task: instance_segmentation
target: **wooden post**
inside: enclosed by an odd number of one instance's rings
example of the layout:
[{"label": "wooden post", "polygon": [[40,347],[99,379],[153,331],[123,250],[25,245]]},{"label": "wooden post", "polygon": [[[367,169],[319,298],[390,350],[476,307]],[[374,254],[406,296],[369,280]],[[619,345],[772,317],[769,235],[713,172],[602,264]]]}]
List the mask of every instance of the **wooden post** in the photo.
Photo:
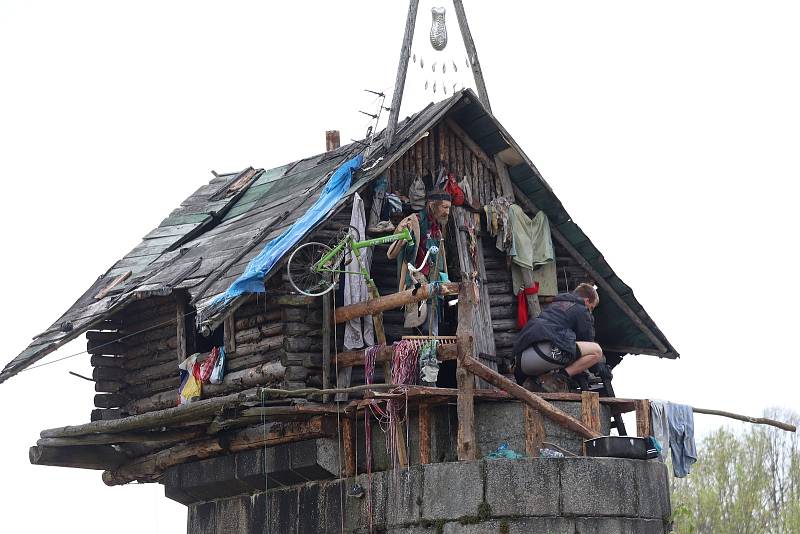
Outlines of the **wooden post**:
[{"label": "wooden post", "polygon": [[581,392],[581,416],[583,424],[595,432],[600,433],[602,429],[600,418],[600,411],[599,394],[595,392],[583,391],[585,392]]},{"label": "wooden post", "polygon": [[474,317],[473,294],[469,279],[462,282],[459,294],[457,339],[458,354],[456,375],[458,387],[457,407],[458,423],[457,447],[459,460],[475,460],[477,456],[476,446],[474,412],[474,389],[475,379],[464,366],[464,362],[472,358],[473,348],[473,339],[472,330]]},{"label": "wooden post", "polygon": [[427,403],[423,402],[419,404],[418,422],[419,434],[419,444],[420,464],[423,465],[431,463],[431,437],[430,408]]},{"label": "wooden post", "polygon": [[356,465],[354,443],[354,421],[349,417],[344,417],[342,420],[342,433],[344,457],[344,468],[343,477],[348,478],[356,475]]},{"label": "wooden post", "polygon": [[[474,314],[472,329],[474,336],[474,352],[496,355],[494,333],[491,327],[491,312],[488,288],[486,284],[487,278],[483,254],[482,242],[477,233],[479,229],[475,230],[475,239],[476,255],[474,265],[470,249],[470,238],[467,230],[473,216],[461,207],[453,207],[452,215],[456,232],[456,241],[461,273],[474,274],[482,281],[479,288],[479,301],[473,306]],[[477,386],[480,389],[491,389],[490,385],[479,379]],[[493,369],[497,370],[497,362],[489,361],[488,366]]]},{"label": "wooden post", "polygon": [[652,435],[650,420],[650,404],[648,399],[638,399],[635,401],[636,411],[637,437],[646,437]]},{"label": "wooden post", "polygon": [[176,326],[177,348],[176,347],[177,359],[179,364],[185,360],[188,356],[186,317],[188,307],[185,293],[181,292],[176,293]]},{"label": "wooden post", "polygon": [[[581,393],[581,419],[584,425],[599,434],[601,433],[600,415],[599,394],[595,392],[583,391]],[[582,444],[582,452],[585,457],[586,454],[586,449],[585,444]]]},{"label": "wooden post", "polygon": [[492,112],[484,79],[478,58],[476,48],[468,24],[465,11],[461,0],[453,0],[454,7],[465,48],[469,58],[479,98],[481,102],[488,111]]},{"label": "wooden post", "polygon": [[397,74],[389,117],[384,139],[384,147],[388,150],[391,146],[396,129],[398,121],[407,72],[416,21],[419,0],[410,0],[408,13]]},{"label": "wooden post", "polygon": [[[332,309],[332,297],[330,291],[323,295],[322,310],[322,388],[327,390],[330,386],[331,358],[331,335]],[[323,398],[323,402],[330,402],[330,396],[326,394]]]},{"label": "wooden post", "polygon": [[235,353],[236,349],[236,342],[235,335],[236,331],[235,322],[236,324],[235,316],[235,312],[231,312],[226,316],[223,327],[224,333],[224,348],[226,355],[228,354]]},{"label": "wooden post", "polygon": [[523,403],[524,428],[525,432],[525,444],[526,454],[530,457],[538,457],[540,452],[541,447],[545,437],[544,422],[541,413],[536,410],[527,404]]}]

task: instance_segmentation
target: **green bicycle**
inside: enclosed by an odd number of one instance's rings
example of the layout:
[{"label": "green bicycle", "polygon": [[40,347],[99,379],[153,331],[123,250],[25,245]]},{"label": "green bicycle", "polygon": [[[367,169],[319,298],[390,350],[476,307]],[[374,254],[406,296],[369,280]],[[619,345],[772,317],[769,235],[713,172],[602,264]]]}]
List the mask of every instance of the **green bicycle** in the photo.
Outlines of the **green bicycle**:
[{"label": "green bicycle", "polygon": [[[357,230],[352,227],[345,227],[342,238],[333,246],[318,242],[305,243],[293,251],[288,261],[287,270],[289,281],[293,288],[300,293],[309,296],[321,296],[333,289],[339,274],[357,274],[362,276],[369,282],[370,276],[360,258],[360,251],[367,248],[403,240],[410,243],[413,239],[407,227],[399,233],[361,241]],[[344,270],[342,267],[349,263],[349,254],[356,258],[358,265],[358,272]]]}]

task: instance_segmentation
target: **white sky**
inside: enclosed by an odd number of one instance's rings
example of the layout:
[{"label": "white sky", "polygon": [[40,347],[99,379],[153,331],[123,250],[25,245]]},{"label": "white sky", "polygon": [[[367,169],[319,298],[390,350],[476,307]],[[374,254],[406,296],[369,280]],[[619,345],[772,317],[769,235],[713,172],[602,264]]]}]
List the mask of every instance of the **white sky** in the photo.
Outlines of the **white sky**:
[{"label": "white sky", "polygon": [[[797,221],[800,133],[798,4],[789,1],[559,2],[465,1],[495,115],[528,153],[569,211],[683,356],[678,362],[631,356],[615,373],[618,396],[659,398],[756,415],[771,405],[798,410],[796,327]],[[368,120],[356,110],[374,111],[373,98],[361,90],[392,88],[407,7],[407,2],[156,2],[0,1],[0,170],[3,174],[1,322],[5,328],[3,365],[24,348],[33,336],[46,328],[107,268],[216,171],[236,171],[248,166],[268,168],[324,150],[324,130],[341,129],[343,141],[363,136]],[[105,488],[98,472],[29,466],[26,453],[41,429],[87,421],[92,406],[93,386],[66,372],[92,373],[86,355],[19,375],[0,386],[0,404],[5,411],[0,460],[0,507],[7,532],[184,532],[185,508],[164,498],[160,485]],[[417,72],[410,82],[403,116],[427,102]],[[422,0],[417,45],[426,37],[431,1]],[[729,421],[701,415],[696,421],[701,434]],[[47,359],[83,350],[85,341],[78,340]],[[451,42],[458,41],[458,31],[450,25]]]}]

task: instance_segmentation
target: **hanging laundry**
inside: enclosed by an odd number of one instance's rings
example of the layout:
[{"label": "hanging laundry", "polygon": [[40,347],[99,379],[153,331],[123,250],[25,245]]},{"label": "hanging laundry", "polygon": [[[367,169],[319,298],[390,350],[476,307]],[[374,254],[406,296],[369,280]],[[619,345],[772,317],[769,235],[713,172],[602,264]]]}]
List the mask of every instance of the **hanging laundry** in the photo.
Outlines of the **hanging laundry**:
[{"label": "hanging laundry", "polygon": [[446,184],[444,190],[448,192],[451,196],[452,200],[451,201],[453,206],[462,206],[465,201],[465,193],[461,188],[456,180],[455,174],[451,172],[448,175]]},{"label": "hanging laundry", "polygon": [[659,444],[661,448],[659,452],[659,460],[665,463],[669,452],[669,424],[667,412],[669,402],[657,400],[652,400],[650,403],[651,429],[653,436]]},{"label": "hanging laundry", "polygon": [[199,399],[202,393],[202,383],[200,379],[200,366],[197,360],[198,354],[193,354],[179,364],[180,381],[179,390],[179,405],[187,404]]},{"label": "hanging laundry", "polygon": [[[349,261],[345,269],[349,274],[344,275],[345,283],[343,301],[345,306],[368,300],[370,297],[365,278],[360,274],[351,274],[361,272],[360,264],[369,271],[372,254],[372,248],[368,247],[360,250],[358,258],[355,254],[349,254]],[[371,315],[355,318],[345,324],[344,339],[343,343],[345,350],[351,350],[375,344],[374,328]],[[365,234],[366,220],[364,203],[358,193],[354,193],[350,225],[356,229],[361,237]]]},{"label": "hanging laundry", "polygon": [[691,467],[697,460],[697,454],[694,436],[694,429],[693,410],[691,406],[681,404],[669,403],[668,414],[671,456],[673,465],[673,473],[675,477],[682,478],[690,473]]},{"label": "hanging laundry", "polygon": [[651,401],[650,406],[652,433],[662,447],[658,458],[665,462],[667,448],[671,451],[674,477],[681,478],[687,476],[691,470],[691,465],[697,461],[697,454],[694,436],[694,425],[693,410],[691,406],[661,401]]},{"label": "hanging laundry", "polygon": [[496,245],[497,249],[507,253],[513,248],[513,238],[508,224],[509,212],[509,207],[512,205],[510,200],[504,197],[497,197],[488,204],[484,206],[487,222],[487,227],[491,236],[496,238]]},{"label": "hanging laundry", "polygon": [[[551,296],[558,294],[555,264],[555,250],[552,242],[549,221],[544,212],[540,211],[531,220],[519,205],[513,204],[508,208],[508,224],[513,242],[513,248],[509,249],[509,254],[512,258],[512,282],[515,294],[533,284],[525,282],[527,277],[540,285],[538,295]],[[530,276],[526,276],[523,271],[527,271]]]},{"label": "hanging laundry", "polygon": [[532,286],[521,290],[517,294],[517,328],[521,330],[528,321],[529,317],[526,296],[539,294],[539,284],[535,282]]},{"label": "hanging laundry", "polygon": [[219,347],[219,355],[215,363],[210,376],[209,380],[211,384],[220,384],[223,382],[225,370],[226,360],[225,351],[223,347]]},{"label": "hanging laundry", "polygon": [[438,343],[436,339],[431,339],[423,344],[419,350],[419,358],[420,378],[423,384],[427,386],[435,386],[438,378],[439,366],[437,355],[437,349]]}]

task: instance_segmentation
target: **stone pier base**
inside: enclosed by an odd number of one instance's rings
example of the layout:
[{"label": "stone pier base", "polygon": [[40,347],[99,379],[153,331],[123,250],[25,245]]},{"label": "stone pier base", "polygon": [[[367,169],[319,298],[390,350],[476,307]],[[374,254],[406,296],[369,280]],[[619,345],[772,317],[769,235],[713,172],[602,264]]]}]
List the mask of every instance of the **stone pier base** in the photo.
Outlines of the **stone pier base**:
[{"label": "stone pier base", "polygon": [[[386,471],[353,478],[311,482],[288,487],[269,489],[248,494],[189,504],[188,534],[256,533],[260,534],[355,533],[384,532],[388,534],[461,534],[493,533],[504,534],[542,533],[551,534],[651,534],[669,532],[670,501],[666,466],[656,461],[588,458],[537,458],[520,460],[489,460],[430,464],[397,471]],[[356,484],[364,490],[362,495],[352,489]]]}]

